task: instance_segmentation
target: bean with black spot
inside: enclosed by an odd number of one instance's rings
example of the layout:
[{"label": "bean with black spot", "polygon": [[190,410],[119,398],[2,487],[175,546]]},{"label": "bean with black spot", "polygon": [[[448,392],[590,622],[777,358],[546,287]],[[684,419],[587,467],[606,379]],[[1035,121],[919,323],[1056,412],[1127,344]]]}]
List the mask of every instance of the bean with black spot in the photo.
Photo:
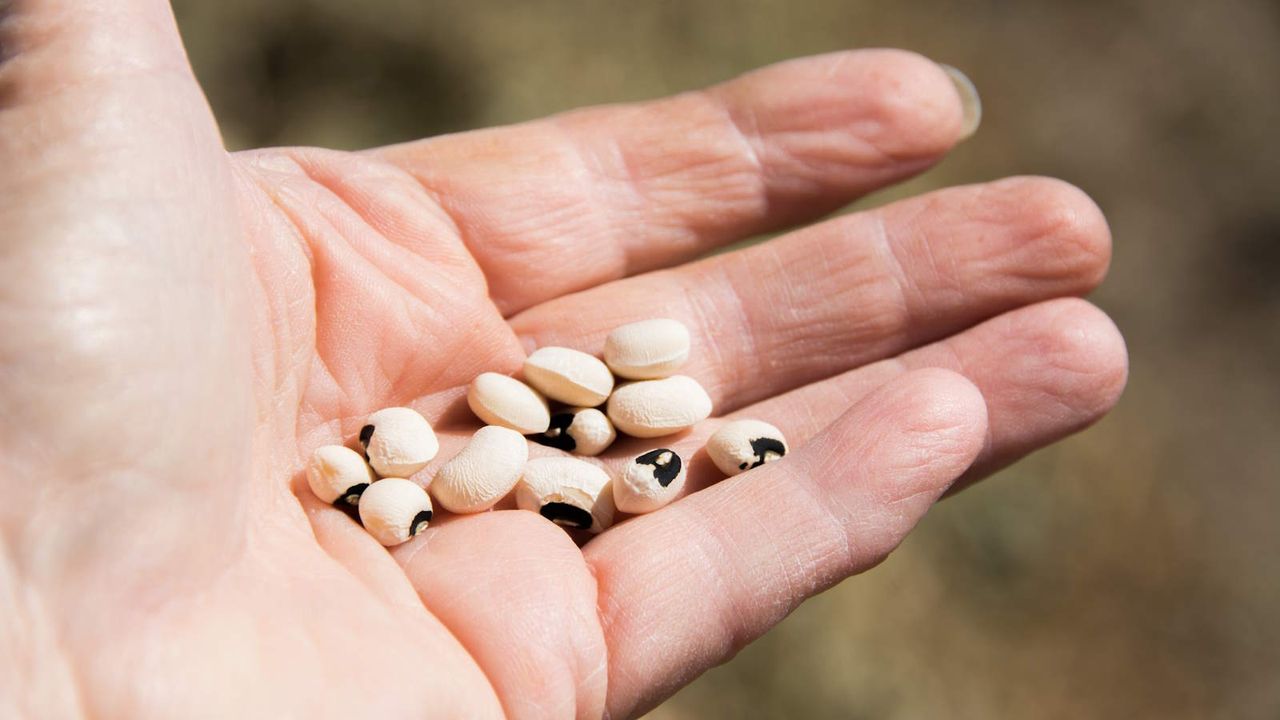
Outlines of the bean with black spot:
[{"label": "bean with black spot", "polygon": [[614,484],[614,498],[617,509],[632,514],[652,512],[671,502],[683,489],[687,473],[685,464],[676,452],[667,448],[659,448],[640,455],[627,464],[620,478]]}]

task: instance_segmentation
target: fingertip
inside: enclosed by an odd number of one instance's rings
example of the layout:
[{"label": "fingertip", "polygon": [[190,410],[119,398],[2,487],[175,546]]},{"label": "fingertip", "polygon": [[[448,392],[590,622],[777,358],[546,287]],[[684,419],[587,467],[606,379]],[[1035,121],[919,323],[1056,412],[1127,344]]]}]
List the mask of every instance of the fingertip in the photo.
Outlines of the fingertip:
[{"label": "fingertip", "polygon": [[1086,292],[1095,288],[1102,282],[1110,266],[1112,251],[1112,234],[1107,220],[1101,208],[1085,191],[1060,179],[1038,176],[1020,176],[1005,179],[991,186],[1003,193],[1002,202],[1028,239],[1037,239],[1051,243],[1054,251],[1043,253],[1045,271],[1070,282],[1072,291]]},{"label": "fingertip", "polygon": [[819,436],[817,442],[844,448],[864,460],[873,456],[895,471],[879,473],[879,479],[892,487],[892,494],[906,497],[935,490],[940,492],[968,468],[979,455],[987,441],[988,425],[987,404],[980,390],[967,378],[955,372],[939,368],[926,368],[906,373],[890,381],[857,404],[828,430],[835,435]]},{"label": "fingertip", "polygon": [[917,439],[921,446],[934,452],[956,458],[957,462],[967,468],[981,450],[988,426],[988,408],[982,393],[972,381],[957,372],[941,368],[927,368],[908,373],[895,381],[892,388],[899,396],[894,400],[901,414],[903,432]]},{"label": "fingertip", "polygon": [[1076,418],[1075,428],[1090,424],[1102,417],[1116,405],[1127,383],[1129,367],[1127,345],[1119,329],[1107,314],[1087,301],[1076,298],[1063,298],[1047,304],[1047,309],[1054,311],[1042,337],[1044,355],[1052,366],[1061,372],[1054,376],[1055,384],[1051,392],[1060,399],[1063,406],[1072,408]]},{"label": "fingertip", "polygon": [[944,66],[918,53],[894,49],[857,51],[865,54],[855,66],[859,71],[847,80],[866,106],[865,115],[873,120],[877,131],[869,138],[881,151],[895,158],[923,157],[942,154],[977,129],[978,116],[969,117],[969,113],[980,113],[976,90],[966,77],[967,90],[962,90],[956,76]]},{"label": "fingertip", "polygon": [[770,470],[780,479],[804,479],[817,488],[816,496],[847,531],[855,534],[859,555],[852,567],[868,568],[888,556],[940,496],[969,469],[987,442],[987,405],[980,391],[970,380],[954,372],[933,367],[906,373],[890,381],[854,405],[843,416],[806,444],[792,461],[779,463]]},{"label": "fingertip", "polygon": [[755,71],[715,89],[715,93],[732,98],[731,106],[750,106],[758,129],[772,138],[783,155],[813,153],[813,148],[789,140],[790,134],[827,133],[828,142],[823,146],[823,157],[828,160],[842,158],[851,164],[865,167],[875,161],[888,164],[928,160],[941,156],[963,138],[967,110],[956,80],[943,66],[918,53],[903,50],[874,48],[843,51],[791,60]]}]

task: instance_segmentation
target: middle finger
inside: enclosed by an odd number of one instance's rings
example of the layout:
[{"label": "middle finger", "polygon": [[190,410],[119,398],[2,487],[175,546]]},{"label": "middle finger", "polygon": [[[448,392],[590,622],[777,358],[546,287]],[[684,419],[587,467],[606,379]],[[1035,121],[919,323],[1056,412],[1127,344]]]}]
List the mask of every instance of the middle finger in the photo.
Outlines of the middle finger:
[{"label": "middle finger", "polygon": [[1100,211],[1084,193],[1064,182],[1042,178],[1013,178],[993,183],[947,189],[861,213],[836,218],[744,250],[614,282],[539,305],[510,320],[529,346],[561,345],[590,351],[602,348],[604,336],[616,326],[642,318],[670,316],[690,327],[693,347],[684,372],[702,382],[720,414],[943,337],[1008,310],[1039,301],[1089,292],[1103,279],[1110,257],[1110,235]]}]

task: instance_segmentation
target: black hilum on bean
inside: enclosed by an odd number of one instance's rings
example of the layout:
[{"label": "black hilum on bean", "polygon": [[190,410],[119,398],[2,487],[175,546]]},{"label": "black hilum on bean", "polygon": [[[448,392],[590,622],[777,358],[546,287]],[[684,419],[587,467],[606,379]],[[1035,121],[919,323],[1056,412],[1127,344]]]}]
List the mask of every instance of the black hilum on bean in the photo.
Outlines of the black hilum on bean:
[{"label": "black hilum on bean", "polygon": [[370,441],[375,430],[375,426],[371,424],[363,426],[359,434],[359,439],[361,446],[364,450],[363,454],[366,461],[369,460],[367,449]]},{"label": "black hilum on bean", "polygon": [[540,514],[558,525],[575,528],[584,529],[590,528],[593,522],[591,514],[587,511],[575,505],[561,502],[550,502],[543,505],[540,510]]},{"label": "black hilum on bean", "polygon": [[[654,477],[662,487],[666,487],[679,475],[682,465],[681,459],[675,452],[665,448],[661,448],[639,455],[634,462],[638,464],[652,465]],[[659,459],[664,454],[669,455],[670,460],[663,464],[659,464]]]},{"label": "black hilum on bean", "polygon": [[359,500],[369,483],[359,483],[348,488],[339,499],[339,502],[345,502],[350,505],[354,506],[358,505]]},{"label": "black hilum on bean", "polygon": [[541,434],[530,436],[532,440],[542,445],[568,451],[574,450],[576,446],[576,440],[567,432],[575,417],[573,413],[558,413],[551,416],[548,430]]},{"label": "black hilum on bean", "polygon": [[410,535],[416,535],[426,528],[432,517],[432,510],[423,510],[416,514],[410,525]]},{"label": "black hilum on bean", "polygon": [[766,437],[751,439],[750,443],[754,457],[753,462],[740,464],[740,469],[744,470],[761,466],[765,463],[768,453],[772,453],[779,457],[785,456],[786,450],[782,442],[774,438]]}]

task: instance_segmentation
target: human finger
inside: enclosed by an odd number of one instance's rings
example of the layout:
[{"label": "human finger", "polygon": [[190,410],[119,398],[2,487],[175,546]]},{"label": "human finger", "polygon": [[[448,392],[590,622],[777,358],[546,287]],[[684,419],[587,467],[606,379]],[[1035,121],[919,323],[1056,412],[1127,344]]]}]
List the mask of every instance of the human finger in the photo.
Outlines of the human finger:
[{"label": "human finger", "polygon": [[780,461],[739,475],[653,514],[635,518],[597,537],[583,548],[598,585],[598,604],[609,650],[609,715],[623,718],[642,712],[706,669],[726,659],[781,620],[804,599],[881,561],[904,537],[936,499],[970,464],[983,446],[987,417],[982,396],[971,383],[949,371],[925,370],[903,376],[867,396],[804,447]]},{"label": "human finger", "polygon": [[769,66],[714,87],[651,102],[590,108],[529,123],[402,144],[372,151],[412,174],[450,214],[485,273],[496,303],[507,315],[551,298],[632,274],[685,261],[719,245],[823,215],[865,193],[924,170],[974,128],[972,86],[923,56],[896,50],[856,50],[793,60]]}]

